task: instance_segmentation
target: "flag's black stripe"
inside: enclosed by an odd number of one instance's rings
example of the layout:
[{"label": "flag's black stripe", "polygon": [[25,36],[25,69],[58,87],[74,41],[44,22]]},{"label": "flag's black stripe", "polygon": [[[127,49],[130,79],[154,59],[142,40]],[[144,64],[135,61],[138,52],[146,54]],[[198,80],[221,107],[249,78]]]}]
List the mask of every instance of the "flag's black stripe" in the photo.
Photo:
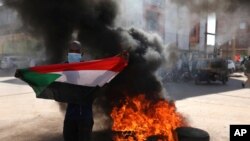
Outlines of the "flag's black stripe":
[{"label": "flag's black stripe", "polygon": [[65,83],[59,82],[54,82],[48,86],[41,94],[37,96],[37,98],[50,99],[57,100],[55,101],[62,102],[79,104],[83,104],[90,98],[88,97],[92,97],[97,87],[90,87],[77,85]]}]

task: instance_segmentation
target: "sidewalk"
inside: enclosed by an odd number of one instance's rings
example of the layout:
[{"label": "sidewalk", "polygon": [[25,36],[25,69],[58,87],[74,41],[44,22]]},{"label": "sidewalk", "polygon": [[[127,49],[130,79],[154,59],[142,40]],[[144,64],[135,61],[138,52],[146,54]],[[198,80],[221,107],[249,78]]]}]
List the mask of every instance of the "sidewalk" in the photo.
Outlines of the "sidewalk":
[{"label": "sidewalk", "polygon": [[[249,113],[250,105],[250,88],[241,88],[240,81],[247,79],[244,77],[236,77],[232,79],[238,79],[237,84],[233,83],[233,86],[237,85],[238,89],[230,91],[224,91],[216,93],[203,95],[192,97],[187,98],[176,101],[176,105],[179,112],[183,114],[187,119],[189,124],[194,127],[202,129],[206,131],[210,134],[210,141],[229,141],[229,126],[233,124],[250,124],[250,111]],[[223,86],[216,86],[210,85],[212,86],[207,86],[210,89],[223,88]],[[232,83],[224,87],[231,87]],[[233,75],[242,75],[241,73]],[[202,88],[206,86],[199,86]],[[192,87],[193,91],[196,90]],[[186,94],[188,93],[183,93]]]}]

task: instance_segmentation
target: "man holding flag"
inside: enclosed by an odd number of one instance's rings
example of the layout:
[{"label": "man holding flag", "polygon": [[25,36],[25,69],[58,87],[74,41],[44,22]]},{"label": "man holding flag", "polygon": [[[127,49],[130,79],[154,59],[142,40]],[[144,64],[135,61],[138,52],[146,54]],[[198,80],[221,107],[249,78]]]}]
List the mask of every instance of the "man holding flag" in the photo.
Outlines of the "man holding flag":
[{"label": "man holding flag", "polygon": [[93,119],[92,104],[94,100],[94,94],[97,89],[103,86],[108,83],[126,67],[128,63],[128,53],[124,52],[121,54],[113,57],[102,59],[83,62],[80,62],[82,57],[82,50],[80,42],[75,41],[70,44],[67,57],[68,57],[67,63],[61,64],[55,64],[51,65],[39,66],[17,70],[15,76],[28,83],[33,89],[36,94],[36,98],[50,99],[57,100],[55,101],[68,103],[67,109],[66,111],[64,124],[63,133],[65,141],[90,141],[93,125],[94,124]]},{"label": "man holding flag", "polygon": [[[63,131],[64,139],[66,141],[89,141],[91,140],[91,136],[93,125],[94,124],[92,106],[94,98],[93,94],[89,94],[86,98],[86,102],[84,104],[80,104],[68,103],[65,116]],[[70,44],[67,59],[68,57],[67,62],[69,63],[80,62],[83,54],[80,42],[76,41],[74,41]]]}]

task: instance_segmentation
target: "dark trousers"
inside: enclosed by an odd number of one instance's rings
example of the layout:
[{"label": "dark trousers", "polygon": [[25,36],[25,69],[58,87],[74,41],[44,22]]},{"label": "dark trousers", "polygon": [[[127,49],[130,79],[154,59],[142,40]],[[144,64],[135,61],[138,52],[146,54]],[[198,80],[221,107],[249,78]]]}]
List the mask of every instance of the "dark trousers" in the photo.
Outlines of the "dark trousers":
[{"label": "dark trousers", "polygon": [[93,125],[93,120],[79,120],[65,119],[64,122],[63,132],[64,140],[67,141],[91,141],[91,137]]}]

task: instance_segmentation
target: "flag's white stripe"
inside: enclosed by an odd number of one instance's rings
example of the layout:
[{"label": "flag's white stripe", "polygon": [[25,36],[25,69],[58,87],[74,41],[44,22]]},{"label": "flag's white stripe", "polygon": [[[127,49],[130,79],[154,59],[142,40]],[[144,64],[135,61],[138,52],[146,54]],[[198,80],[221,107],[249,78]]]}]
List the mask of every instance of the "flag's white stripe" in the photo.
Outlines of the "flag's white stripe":
[{"label": "flag's white stripe", "polygon": [[57,74],[61,74],[62,76],[57,79],[56,82],[61,82],[73,84],[87,86],[93,87],[98,86],[102,86],[106,83],[110,82],[119,72],[115,72],[106,70],[83,70],[79,71],[70,71],[58,72],[54,72]]}]

